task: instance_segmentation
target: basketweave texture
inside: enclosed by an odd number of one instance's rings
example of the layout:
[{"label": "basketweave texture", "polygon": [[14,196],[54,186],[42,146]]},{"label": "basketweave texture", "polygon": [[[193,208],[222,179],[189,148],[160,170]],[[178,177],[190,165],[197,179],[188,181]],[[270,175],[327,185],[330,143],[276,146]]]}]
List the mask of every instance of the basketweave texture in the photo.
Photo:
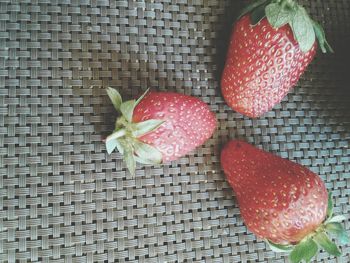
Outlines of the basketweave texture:
[{"label": "basketweave texture", "polygon": [[[244,1],[220,0],[150,0],[146,1],[114,0],[0,0],[0,261],[5,262],[210,262],[288,262],[286,255],[272,253],[264,242],[248,231],[242,221],[234,195],[224,178],[219,162],[220,147],[231,138],[241,138],[267,150],[305,165],[320,175],[335,198],[335,213],[350,214],[350,190],[349,151],[350,133],[349,76],[350,4],[348,0],[304,1],[312,16],[323,23],[336,54],[319,55],[284,101],[259,120],[246,118],[227,107],[220,94],[219,82],[232,22]],[[115,115],[113,108],[102,88],[108,86],[117,87],[123,95],[130,98],[149,88],[174,91],[199,97],[211,106],[219,121],[219,128],[213,137],[192,153],[175,162],[159,166],[139,166],[134,178],[127,171],[119,153],[107,155],[102,139],[112,128]],[[323,252],[316,257],[318,262],[349,262],[350,246],[343,246],[343,256],[336,259]],[[350,228],[349,219],[344,226]]]}]

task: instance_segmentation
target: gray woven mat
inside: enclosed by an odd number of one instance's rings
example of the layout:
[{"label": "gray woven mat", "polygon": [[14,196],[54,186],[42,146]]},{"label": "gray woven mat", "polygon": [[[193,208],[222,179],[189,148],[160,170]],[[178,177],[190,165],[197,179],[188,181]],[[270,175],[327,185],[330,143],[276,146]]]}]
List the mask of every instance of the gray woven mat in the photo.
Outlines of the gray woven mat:
[{"label": "gray woven mat", "polygon": [[[90,262],[94,261],[149,262],[287,262],[285,255],[273,253],[244,226],[233,194],[223,176],[219,163],[220,146],[230,138],[242,138],[265,149],[308,166],[322,177],[335,196],[335,213],[348,214],[350,209],[349,134],[350,110],[348,77],[349,79],[350,4],[348,0],[311,1],[306,6],[313,16],[323,23],[327,22],[326,31],[337,53],[333,55],[319,55],[297,86],[282,103],[264,117],[256,120],[245,118],[229,109],[224,103],[219,90],[219,76],[223,65],[226,46],[234,16],[242,5],[242,1],[220,0],[151,0],[147,1],[69,0],[0,0],[0,260],[4,262]],[[134,178],[129,175],[118,153],[107,156],[101,137],[111,129],[115,114],[103,90],[92,85],[101,87],[112,86],[118,88],[128,98],[150,87],[159,90],[170,90],[200,97],[216,112],[220,125],[214,137],[197,150],[175,162],[161,166],[139,167]],[[322,252],[316,259],[321,262],[349,262],[350,249],[343,246],[343,258],[335,259]],[[349,219],[345,228],[350,228]]]}]

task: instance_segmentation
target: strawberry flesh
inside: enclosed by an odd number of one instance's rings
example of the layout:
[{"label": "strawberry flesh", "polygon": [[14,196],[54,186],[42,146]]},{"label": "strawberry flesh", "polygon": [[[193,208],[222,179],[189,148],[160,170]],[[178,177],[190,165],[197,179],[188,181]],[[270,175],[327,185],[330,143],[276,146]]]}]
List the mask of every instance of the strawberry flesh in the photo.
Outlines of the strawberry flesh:
[{"label": "strawberry flesh", "polygon": [[204,143],[207,139],[211,137],[216,127],[216,119],[214,113],[211,112],[207,104],[197,98],[181,94],[169,92],[149,92],[136,107],[133,114],[133,122],[139,122],[151,119],[157,119],[166,121],[162,125],[155,130],[139,138],[140,140],[157,148],[163,154],[163,162],[167,162],[175,160],[193,150]]},{"label": "strawberry flesh", "polygon": [[246,142],[236,140],[228,142],[222,151],[221,158],[221,163],[228,181],[235,192],[237,197],[243,219],[249,229],[258,236],[279,244],[294,244],[300,241],[306,236],[312,232],[325,220],[327,207],[327,201],[328,197],[326,188],[320,177],[306,168],[296,163],[282,158],[254,147]]},{"label": "strawberry flesh", "polygon": [[300,77],[314,57],[316,53],[317,43],[307,52],[303,53],[300,49],[298,44],[294,38],[293,33],[289,25],[274,29],[265,18],[256,25],[251,25],[250,15],[245,15],[235,24],[232,35],[225,66],[221,82],[222,93],[228,105],[235,110],[250,117],[258,117],[270,110],[285,97],[288,92],[298,81]]}]

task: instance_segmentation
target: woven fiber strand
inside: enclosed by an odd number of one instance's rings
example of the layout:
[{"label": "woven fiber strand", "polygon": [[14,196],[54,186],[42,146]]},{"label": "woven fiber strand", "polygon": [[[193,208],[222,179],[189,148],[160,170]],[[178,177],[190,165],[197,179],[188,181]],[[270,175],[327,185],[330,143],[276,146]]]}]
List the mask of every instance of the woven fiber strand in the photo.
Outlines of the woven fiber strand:
[{"label": "woven fiber strand", "polygon": [[[0,261],[5,262],[234,262],[288,262],[286,255],[273,253],[264,243],[247,230],[241,219],[237,204],[220,168],[219,159],[220,147],[230,138],[241,138],[270,151],[305,165],[320,175],[335,198],[335,214],[350,214],[349,132],[350,122],[349,88],[346,80],[349,76],[350,2],[346,0],[304,1],[312,16],[323,23],[336,53],[332,55],[319,55],[295,88],[284,101],[263,117],[255,120],[246,118],[228,108],[220,95],[219,82],[232,20],[244,2],[227,0],[152,0],[147,1],[69,0],[0,0],[0,244]],[[219,128],[213,137],[192,153],[175,162],[159,166],[138,166],[135,178],[129,175],[119,153],[107,155],[102,139],[112,128],[115,113],[102,87],[115,86],[126,97],[134,96],[149,87],[158,90],[169,90],[199,97],[211,106],[219,121]],[[323,252],[316,257],[318,262],[349,262],[350,246],[343,246],[343,256],[336,259]],[[350,228],[349,219],[344,226]]]}]

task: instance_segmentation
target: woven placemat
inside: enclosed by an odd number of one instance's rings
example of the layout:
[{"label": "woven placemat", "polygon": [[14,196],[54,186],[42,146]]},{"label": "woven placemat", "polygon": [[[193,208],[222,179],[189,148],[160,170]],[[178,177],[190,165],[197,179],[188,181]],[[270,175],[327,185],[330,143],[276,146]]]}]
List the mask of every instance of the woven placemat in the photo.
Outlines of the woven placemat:
[{"label": "woven placemat", "polygon": [[[303,1],[314,18],[326,24],[325,28],[336,53],[318,56],[295,88],[284,101],[263,117],[253,120],[236,113],[226,106],[220,94],[219,81],[232,22],[243,1],[221,0],[151,0],[147,1],[117,0],[0,0],[0,261],[5,262],[212,262],[287,262],[285,255],[272,253],[264,243],[247,230],[241,219],[237,204],[220,168],[219,159],[220,147],[230,138],[241,138],[261,147],[307,166],[320,175],[335,197],[335,213],[349,214],[350,175],[349,166],[350,119],[349,86],[350,1],[346,0]],[[211,106],[219,121],[219,127],[213,138],[193,152],[177,161],[161,166],[139,166],[135,177],[130,176],[118,152],[108,156],[101,139],[112,127],[115,113],[102,87],[117,87],[125,97],[132,97],[149,87],[158,90],[169,90],[199,97]],[[343,257],[336,259],[323,252],[316,257],[319,262],[349,262],[350,246],[343,246]],[[344,225],[350,229],[349,219]]]}]

